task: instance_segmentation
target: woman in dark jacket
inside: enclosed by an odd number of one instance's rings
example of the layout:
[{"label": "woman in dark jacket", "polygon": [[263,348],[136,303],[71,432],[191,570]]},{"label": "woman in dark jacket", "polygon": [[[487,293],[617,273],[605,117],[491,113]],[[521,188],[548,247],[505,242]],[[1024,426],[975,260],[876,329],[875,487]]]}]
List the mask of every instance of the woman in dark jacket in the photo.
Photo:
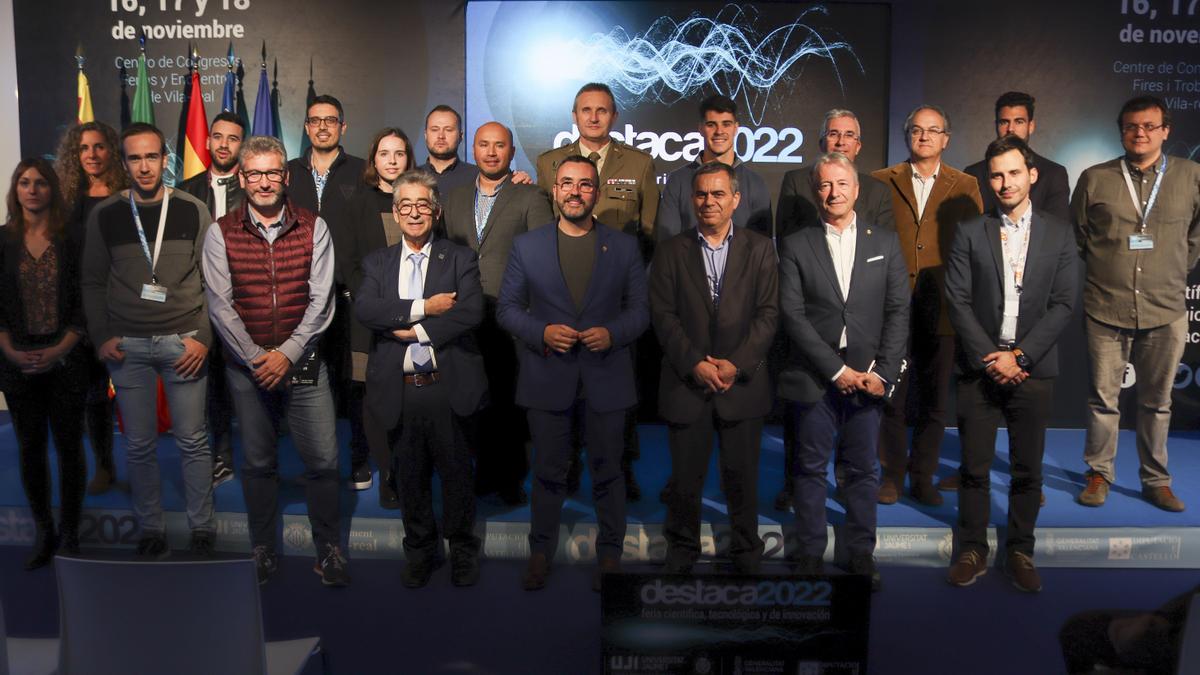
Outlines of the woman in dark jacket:
[{"label": "woman in dark jacket", "polygon": [[[400,240],[400,230],[392,215],[392,182],[402,173],[415,165],[411,144],[405,133],[400,128],[384,128],[374,135],[363,177],[364,187],[358,191],[355,201],[349,205],[349,232],[344,235],[347,244],[338,258],[347,286],[354,295],[362,280],[361,260],[372,251],[392,245]],[[399,503],[391,474],[390,449],[387,444],[386,432],[365,415],[363,402],[367,355],[370,349],[371,332],[356,320],[351,318],[351,351],[352,375],[350,405],[352,470],[351,485],[356,489],[368,489],[372,484],[371,469],[367,459],[369,453],[378,465],[380,476],[379,499],[383,508],[398,509]]]},{"label": "woman in dark jacket", "polygon": [[[82,426],[88,376],[88,357],[82,342],[84,323],[79,287],[78,250],[65,233],[59,181],[51,165],[41,158],[24,159],[15,169],[7,197],[8,221],[0,232],[0,296],[6,300],[0,304],[0,390],[4,393],[18,442],[22,480],[37,530],[33,553],[26,563],[27,570],[42,567],[52,559],[60,544],[69,553],[78,553],[78,531],[86,474],[82,445]],[[53,435],[58,458],[61,492],[61,523],[57,534],[51,508],[51,491],[48,458],[48,429]]]}]

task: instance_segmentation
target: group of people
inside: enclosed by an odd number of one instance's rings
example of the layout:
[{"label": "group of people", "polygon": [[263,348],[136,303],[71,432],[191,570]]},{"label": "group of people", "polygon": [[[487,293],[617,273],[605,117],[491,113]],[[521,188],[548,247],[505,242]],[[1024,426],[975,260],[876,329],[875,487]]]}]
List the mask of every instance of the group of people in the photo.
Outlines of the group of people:
[{"label": "group of people", "polygon": [[[1008,426],[1011,480],[1004,568],[1022,591],[1042,588],[1032,555],[1042,492],[1042,456],[1058,367],[1057,343],[1078,305],[1081,260],[1090,376],[1083,505],[1101,506],[1113,481],[1121,374],[1129,361],[1138,371],[1137,444],[1145,499],[1170,512],[1185,508],[1170,488],[1166,449],[1173,377],[1185,342],[1184,286],[1200,245],[1200,164],[1162,153],[1172,120],[1164,102],[1151,96],[1126,101],[1117,118],[1125,155],[1084,171],[1071,198],[1066,170],[1032,151],[1034,98],[1010,91],[996,101],[996,135],[981,161],[961,172],[941,162],[951,135],[950,119],[938,105],[920,105],[905,120],[909,159],[868,174],[854,164],[864,139],[853,111],[831,109],[822,123],[817,159],[784,177],[775,217],[764,180],[735,156],[738,105],[717,94],[699,105],[703,152],[659,186],[652,157],[609,136],[619,114],[609,87],[592,82],[579,90],[571,110],[580,138],[537,157],[536,178],[512,169],[513,135],[499,122],[484,123],[474,134],[472,164],[458,158],[462,118],[449,106],[436,106],[425,119],[426,164],[418,167],[408,135],[397,127],[375,133],[366,161],[343,151],[346,116],[337,98],[318,96],[303,120],[311,148],[290,162],[277,139],[247,136],[237,115],[222,112],[211,123],[211,169],[174,188],[165,187],[166,141],[154,126],[83,124],[67,132],[56,169],[40,159],[22,161],[12,177],[0,273],[7,300],[0,315],[1,378],[21,450],[22,474],[39,532],[29,567],[45,566],[59,548],[76,553],[85,475],[81,441],[85,419],[97,461],[90,492],[106,490],[114,477],[107,383],[111,379],[127,440],[128,474],[144,560],[167,556],[159,484],[155,395],[161,379],[181,457],[192,553],[206,557],[214,551],[212,488],[233,477],[229,419],[239,420],[249,530],[260,583],[275,572],[279,518],[278,438],[284,421],[301,458],[318,574],[327,586],[349,584],[339,513],[337,414],[350,417],[351,488],[368,489],[378,477],[380,505],[403,512],[406,587],[421,587],[449,557],[451,583],[467,587],[480,577],[475,497],[488,493],[532,507],[525,589],[543,589],[554,565],[563,501],[578,490],[585,456],[598,520],[595,585],[621,567],[628,502],[639,498],[635,417],[639,380],[658,377],[658,413],[667,424],[672,473],[664,491],[667,572],[689,574],[700,555],[701,496],[715,436],[732,534],[727,555],[739,574],[759,571],[758,470],[763,423],[777,397],[785,402],[785,483],[775,506],[794,509],[800,548],[791,565],[798,574],[822,574],[826,549],[826,471],[835,455],[836,491],[848,511],[842,566],[881,585],[874,558],[877,504],[894,504],[905,490],[921,505],[941,504],[940,491],[959,490],[959,516],[949,582],[967,586],[987,571],[990,474],[998,426]],[[958,474],[934,483],[954,372],[962,459]],[[62,482],[62,517],[56,529],[50,509],[46,427],[54,433]],[[442,522],[434,518],[431,479],[441,478]],[[910,444],[906,416],[916,413]]]}]

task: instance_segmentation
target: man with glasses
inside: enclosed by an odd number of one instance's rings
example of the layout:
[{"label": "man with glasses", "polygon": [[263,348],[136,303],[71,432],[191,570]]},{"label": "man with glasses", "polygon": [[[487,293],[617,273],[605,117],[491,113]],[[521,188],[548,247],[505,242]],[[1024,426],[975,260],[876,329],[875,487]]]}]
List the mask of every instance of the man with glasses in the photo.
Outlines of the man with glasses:
[{"label": "man with glasses", "polygon": [[[478,578],[480,540],[474,533],[473,463],[465,437],[466,423],[482,406],[488,388],[483,363],[473,331],[483,318],[483,298],[476,255],[468,248],[432,236],[433,225],[441,215],[436,178],[423,170],[402,173],[393,184],[393,217],[401,229],[402,243],[370,253],[363,261],[363,279],[354,303],[357,318],[374,333],[366,386],[368,411],[386,428],[397,461],[405,536],[404,546],[407,563],[400,580],[409,589],[424,586],[443,559],[441,537],[450,541],[451,581],[455,586],[473,585]],[[433,509],[431,478],[435,469],[441,481],[444,531],[440,535]]]},{"label": "man with glasses", "polygon": [[448,238],[476,252],[485,302],[484,317],[476,336],[483,354],[490,388],[489,405],[480,416],[478,435],[471,439],[479,459],[477,492],[481,494],[497,493],[507,505],[519,505],[528,500],[522,486],[527,470],[525,443],[528,433],[523,416],[514,404],[517,375],[517,356],[513,338],[496,323],[496,302],[514,239],[520,234],[552,222],[554,218],[548,197],[538,186],[516,183],[511,168],[514,151],[512,133],[498,122],[488,122],[476,130],[472,151],[479,171],[476,181],[460,187],[448,196],[445,204],[444,221]]},{"label": "man with glasses", "polygon": [[213,555],[215,538],[212,498],[212,460],[204,422],[208,353],[212,335],[206,312],[201,265],[203,232],[213,222],[205,205],[190,195],[162,185],[167,150],[161,131],[149,124],[133,123],[121,133],[121,156],[131,179],[131,186],[100,203],[89,213],[81,269],[81,292],[90,338],[101,361],[106,363],[123,420],[133,509],[142,532],[135,552],[139,558],[155,560],[169,556],[161,502],[161,485],[157,457],[156,378],[161,378],[171,408],[173,436],[180,452],[192,553],[205,557]]},{"label": "man with glasses", "polygon": [[730,98],[716,94],[703,99],[699,108],[700,119],[699,130],[704,138],[704,147],[695,160],[671,173],[664,188],[655,226],[656,240],[663,241],[685,230],[696,227],[697,221],[692,200],[692,176],[704,163],[718,161],[733,167],[741,189],[741,200],[733,215],[734,226],[747,227],[767,236],[771,236],[771,195],[762,177],[736,156],[735,147],[739,127],[737,103]]},{"label": "man with glasses", "polygon": [[631,347],[649,324],[644,266],[635,239],[592,218],[599,191],[597,170],[591,160],[577,154],[558,161],[554,190],[560,216],[556,222],[521,235],[514,240],[498,302],[497,321],[519,341],[518,405],[526,408],[535,449],[529,544],[531,553],[522,584],[527,591],[544,588],[557,547],[561,510],[567,491],[567,466],[571,453],[570,436],[578,418],[582,417],[599,531],[596,542],[597,567],[592,589],[599,591],[602,573],[619,571],[625,536],[625,489],[620,462],[626,412],[637,400]]},{"label": "man with glasses", "polygon": [[[774,235],[779,243],[790,234],[809,225],[821,225],[811,179],[813,169],[812,165],[787,172],[782,179]],[[862,147],[862,135],[859,122],[854,112],[846,109],[832,109],[825,114],[818,143],[821,153],[838,152],[854,163]],[[891,194],[886,185],[868,174],[858,171],[859,195],[855,208],[863,222],[894,229]]]},{"label": "man with glasses", "polygon": [[1141,96],[1125,102],[1117,119],[1125,155],[1083,171],[1070,203],[1078,244],[1086,266],[1084,301],[1090,369],[1089,416],[1084,453],[1087,483],[1077,500],[1085,506],[1102,506],[1116,477],[1114,467],[1120,414],[1118,402],[1128,363],[1136,377],[1136,440],[1144,499],[1162,510],[1184,511],[1184,503],[1172,493],[1166,447],[1175,377],[1183,353],[1188,322],[1186,301],[1187,279],[1200,254],[1200,163],[1166,155],[1163,146],[1171,130],[1171,115],[1165,103],[1155,96]]},{"label": "man with glasses", "polygon": [[316,554],[314,570],[327,586],[348,586],[347,564],[341,550],[338,480],[338,450],[328,370],[317,354],[317,343],[332,321],[334,262],[330,232],[322,218],[287,199],[289,177],[283,144],[276,138],[257,136],[246,139],[240,153],[240,182],[246,193],[246,202],[208,229],[204,244],[204,268],[210,314],[226,349],[226,374],[240,427],[244,456],[242,473],[251,541],[260,585],[278,569],[275,548],[280,524],[278,438],[281,422],[285,417],[297,451],[303,461],[307,508]]},{"label": "man with glasses", "polygon": [[[954,339],[944,296],[945,273],[941,245],[952,241],[957,223],[980,214],[983,206],[978,184],[974,177],[942,164],[942,155],[949,143],[951,130],[949,116],[937,105],[923,104],[909,114],[902,129],[909,141],[910,158],[906,161],[871,174],[890,187],[893,215],[907,267],[912,300],[907,372],[903,373],[885,412],[880,435],[880,459],[883,470],[878,503],[896,503],[908,474],[911,496],[923,505],[936,506],[944,501],[933,484],[947,418],[954,353]],[[906,418],[909,394],[916,396],[916,418],[910,458]]]}]

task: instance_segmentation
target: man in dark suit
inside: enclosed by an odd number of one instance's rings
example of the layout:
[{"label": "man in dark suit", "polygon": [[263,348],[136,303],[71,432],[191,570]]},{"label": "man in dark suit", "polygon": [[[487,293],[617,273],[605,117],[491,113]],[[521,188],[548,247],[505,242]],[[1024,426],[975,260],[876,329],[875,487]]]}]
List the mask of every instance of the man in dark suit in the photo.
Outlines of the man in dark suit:
[{"label": "man in dark suit", "polygon": [[440,215],[436,177],[420,170],[403,173],[393,185],[393,214],[402,231],[402,243],[370,253],[363,261],[363,280],[355,300],[356,317],[374,333],[367,376],[365,405],[389,431],[389,442],[398,461],[407,564],[400,580],[407,588],[423,587],[441,561],[441,542],[433,510],[430,476],[436,470],[442,482],[444,535],[450,541],[451,581],[456,586],[470,586],[478,580],[480,539],[474,534],[473,462],[464,436],[465,422],[483,406],[487,389],[484,365],[472,330],[482,321],[483,299],[476,256],[471,250],[442,239],[432,240],[432,226]]},{"label": "man in dark suit", "polygon": [[[1069,201],[1070,191],[1067,171],[1063,166],[1031,151],[1033,159],[1033,168],[1037,170],[1038,179],[1032,185],[1029,196],[1034,210],[1043,211],[1066,222],[1070,222]],[[995,116],[996,138],[1012,134],[1028,144],[1037,127],[1034,117],[1035,100],[1032,95],[1022,92],[1009,91],[1001,95],[995,103]],[[988,159],[967,166],[963,171],[976,178],[980,188],[985,213],[994,211],[1000,203],[992,190],[988,189],[989,178]]]},{"label": "man in dark suit", "polygon": [[808,227],[786,237],[781,247],[781,311],[791,346],[789,365],[780,376],[779,395],[791,402],[796,420],[795,507],[799,545],[798,572],[821,575],[826,544],[825,475],[835,444],[843,467],[847,519],[845,549],[849,552],[848,571],[869,576],[875,591],[880,583],[873,557],[876,542],[877,448],[884,396],[899,380],[908,332],[909,304],[907,269],[895,232],[860,219],[854,208],[860,191],[855,166],[844,154],[830,153],[819,157],[813,165],[812,182],[822,228]]},{"label": "man in dark suit", "polygon": [[477,252],[485,303],[484,318],[477,332],[477,340],[483,353],[490,389],[490,404],[480,417],[479,436],[472,440],[479,460],[477,493],[482,494],[497,493],[508,505],[520,505],[527,499],[522,485],[528,468],[525,445],[528,433],[523,416],[514,403],[517,368],[516,348],[511,337],[496,323],[496,302],[514,238],[523,233],[552,222],[554,218],[548,196],[538,186],[514,183],[510,166],[514,152],[511,132],[498,122],[487,122],[475,134],[473,152],[480,174],[471,184],[460,186],[449,195],[445,205],[444,221],[448,238]]},{"label": "man in dark suit", "polygon": [[519,235],[514,241],[498,303],[497,320],[518,339],[520,364],[516,403],[526,408],[535,448],[529,562],[522,582],[526,590],[543,588],[557,547],[561,508],[566,494],[567,465],[572,451],[570,441],[576,410],[583,408],[586,444],[599,526],[596,546],[598,565],[593,588],[598,591],[601,574],[619,570],[626,528],[624,483],[620,464],[625,412],[637,402],[631,345],[649,324],[644,267],[635,238],[601,224],[592,217],[599,185],[595,164],[580,155],[559,161],[554,189],[560,216],[556,224]]},{"label": "man in dark suit", "polygon": [[987,571],[991,463],[995,456],[996,429],[1003,421],[1008,428],[1010,477],[1008,524],[1005,532],[1006,570],[1019,590],[1037,592],[1042,584],[1033,563],[1034,529],[1039,509],[1045,432],[1053,404],[1053,384],[1058,371],[1057,343],[1074,310],[1078,295],[1078,257],[1071,227],[1065,221],[1033,207],[1029,193],[1041,179],[1031,151],[1021,139],[1010,134],[990,143],[986,153],[990,189],[998,204],[997,210],[959,225],[946,262],[946,292],[950,317],[957,336],[956,362],[959,373],[957,407],[962,453],[956,545],[958,556],[949,571],[949,582],[964,587]]},{"label": "man in dark suit", "polygon": [[[782,180],[775,223],[775,241],[781,242],[792,233],[807,226],[821,226],[817,202],[812,186],[813,165],[786,172]],[[818,145],[822,153],[839,152],[854,163],[862,147],[861,128],[854,112],[846,109],[832,109],[825,114]],[[894,229],[891,194],[886,185],[866,173],[859,172],[859,197],[856,202],[855,211],[863,222]]]},{"label": "man in dark suit", "polygon": [[[958,223],[980,214],[982,205],[978,184],[973,177],[940,162],[951,137],[950,119],[939,106],[924,104],[914,109],[907,118],[903,130],[909,142],[910,159],[871,174],[891,188],[894,220],[907,266],[912,299],[907,377],[902,378],[884,412],[879,452],[882,469],[879,504],[896,503],[908,474],[912,498],[924,505],[937,506],[944,501],[933,484],[950,401],[950,379],[953,369],[953,333],[945,307],[943,249],[949,246]],[[906,419],[910,395],[916,398],[911,454]]]},{"label": "man in dark suit", "polygon": [[659,391],[659,411],[669,424],[669,442],[672,461],[671,486],[667,493],[668,514],[663,530],[668,543],[666,562],[668,573],[689,573],[700,552],[701,494],[712,450],[714,430],[719,438],[722,485],[727,500],[733,534],[729,554],[738,573],[755,573],[759,568],[764,545],[757,531],[757,472],[763,420],[773,402],[765,361],[776,332],[778,313],[778,264],[770,239],[751,230],[732,227],[732,217],[740,199],[736,175],[730,166],[714,161],[699,168],[692,179],[693,203],[700,224],[660,244],[651,268],[651,318],[664,354]]}]

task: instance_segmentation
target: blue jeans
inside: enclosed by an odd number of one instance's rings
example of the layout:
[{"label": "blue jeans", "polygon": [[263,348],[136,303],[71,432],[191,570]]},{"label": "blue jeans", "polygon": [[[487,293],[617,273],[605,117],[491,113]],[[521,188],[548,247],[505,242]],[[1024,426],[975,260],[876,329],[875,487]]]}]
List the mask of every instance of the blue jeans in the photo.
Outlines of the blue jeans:
[{"label": "blue jeans", "polygon": [[285,416],[295,446],[305,466],[306,501],[314,543],[320,553],[326,545],[340,545],[339,527],[338,458],[335,411],[325,364],[320,364],[317,385],[277,386],[275,390],[267,391],[258,387],[251,372],[242,366],[231,362],[225,367],[230,393],[239,422],[244,454],[243,483],[252,545],[274,546],[280,522],[278,460],[278,433],[280,420]]},{"label": "blue jeans", "polygon": [[182,339],[195,333],[165,335],[146,338],[125,337],[119,342],[125,358],[119,363],[107,363],[121,413],[127,445],[127,461],[134,509],[143,535],[161,535],[164,531],[161,501],[161,481],[157,457],[157,394],[156,377],[161,377],[170,408],[173,435],[180,453],[188,520],[191,530],[213,531],[212,461],[205,424],[207,363],[195,377],[186,378],[177,374],[173,366],[184,352]]}]

